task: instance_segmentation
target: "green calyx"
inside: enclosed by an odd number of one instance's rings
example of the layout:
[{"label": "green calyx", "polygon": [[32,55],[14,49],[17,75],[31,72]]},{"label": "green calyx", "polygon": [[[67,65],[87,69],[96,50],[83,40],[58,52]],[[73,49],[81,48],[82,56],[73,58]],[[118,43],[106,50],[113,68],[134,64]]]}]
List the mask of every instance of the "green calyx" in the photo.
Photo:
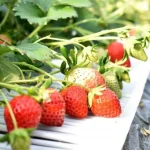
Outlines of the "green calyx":
[{"label": "green calyx", "polygon": [[127,72],[131,70],[129,69],[131,68],[127,67],[121,65],[128,59],[128,55],[127,52],[126,52],[123,59],[115,62],[116,63],[111,62],[109,58],[108,59],[108,54],[106,53],[99,59],[98,68],[99,72],[102,74],[104,74],[106,72],[110,71],[110,70],[114,72],[117,72],[117,74],[121,72],[121,73],[125,71]]},{"label": "green calyx", "polygon": [[[28,94],[35,98],[37,101],[41,103],[41,101],[42,103],[44,99],[46,94],[45,94],[46,92],[47,94],[46,89],[48,89],[52,83],[52,79],[51,78],[49,79],[42,84],[40,84],[40,86],[35,87],[37,86],[31,87],[28,89]],[[48,95],[47,97],[49,97]]]},{"label": "green calyx", "polygon": [[93,65],[93,63],[97,62],[98,58],[98,53],[100,52],[94,48],[90,46],[85,47],[82,49],[77,49],[75,46],[74,49],[72,49],[68,50],[68,49],[62,46],[60,49],[60,50],[62,54],[65,59],[62,63],[60,69],[61,73],[65,74],[66,75],[74,69],[79,68],[89,67],[90,69]]},{"label": "green calyx", "polygon": [[90,90],[88,94],[88,102],[90,108],[92,106],[92,102],[95,95],[102,95],[102,91],[106,89],[106,86],[104,85],[100,86],[97,86],[97,87]]},{"label": "green calyx", "polygon": [[98,54],[97,56],[98,52],[95,48],[94,48],[90,46],[85,47],[81,52],[80,50],[80,52],[77,59],[79,63],[81,61],[82,61],[84,57],[87,57],[88,59],[88,61],[96,62],[98,59]]},{"label": "green calyx", "polygon": [[98,66],[99,64],[98,69],[100,73],[104,73],[107,69],[106,67],[107,65],[110,61],[108,57],[108,52],[104,52],[102,56],[99,58],[98,64]]},{"label": "green calyx", "polygon": [[122,65],[128,60],[126,59],[130,59],[129,58],[127,51],[124,52],[124,57],[120,60],[118,62],[118,60],[114,63],[121,66]]},{"label": "green calyx", "polygon": [[15,129],[8,134],[5,134],[1,139],[0,137],[0,142],[5,142],[7,141],[11,146],[12,150],[30,150],[30,145],[31,143],[29,134],[35,129],[29,129],[17,128],[19,129]]},{"label": "green calyx", "polygon": [[122,93],[119,82],[118,81],[117,77],[115,72],[109,71],[107,73],[106,71],[103,75],[104,78],[106,82],[106,84],[113,92],[114,90],[114,93],[118,96],[116,97],[120,98],[122,97]]}]

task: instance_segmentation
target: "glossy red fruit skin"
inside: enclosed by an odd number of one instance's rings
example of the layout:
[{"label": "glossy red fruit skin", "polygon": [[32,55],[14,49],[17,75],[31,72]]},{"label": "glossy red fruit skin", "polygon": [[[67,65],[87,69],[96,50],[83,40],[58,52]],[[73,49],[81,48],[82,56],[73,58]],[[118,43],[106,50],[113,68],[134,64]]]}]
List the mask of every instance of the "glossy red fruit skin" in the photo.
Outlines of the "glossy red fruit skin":
[{"label": "glossy red fruit skin", "polygon": [[121,60],[124,56],[124,48],[122,43],[118,42],[113,42],[109,45],[108,46],[107,48],[108,52],[109,57],[110,55],[110,59],[113,63],[114,62],[117,60]]},{"label": "glossy red fruit skin", "polygon": [[131,67],[131,62],[129,58],[128,57],[127,61],[126,61],[121,65],[127,67]]},{"label": "glossy red fruit skin", "polygon": [[99,116],[110,118],[113,118],[119,116],[121,113],[121,108],[120,103],[117,97],[113,91],[112,91],[108,88],[106,88],[106,89],[102,91],[102,95],[95,95],[92,102],[91,110],[94,115]]},{"label": "glossy red fruit skin", "polygon": [[[42,110],[40,105],[35,99],[30,96],[24,95],[20,95],[15,97],[10,101],[10,105],[12,109],[16,119],[18,127],[21,128],[36,128],[38,125],[40,121]],[[8,132],[12,131],[14,128],[10,114],[7,105],[4,110],[4,116]]]},{"label": "glossy red fruit skin", "polygon": [[48,100],[43,101],[42,106],[42,115],[41,120],[40,122],[45,125],[50,126],[62,126],[64,122],[65,112],[65,102],[63,98],[59,92],[53,89],[48,89],[49,91],[52,90],[54,91],[51,93],[49,93],[49,98],[51,98],[47,101]]},{"label": "glossy red fruit skin", "polygon": [[[108,54],[110,56],[110,60],[115,63],[115,62],[120,60],[123,59],[125,51],[122,43],[118,42],[113,42],[107,46]],[[123,64],[122,65],[127,67],[131,67],[131,63],[129,57],[128,60]]]},{"label": "glossy red fruit skin", "polygon": [[61,91],[61,95],[62,95],[66,103],[66,114],[71,115],[69,116],[75,117],[81,119],[86,117],[88,113],[88,107],[87,98],[87,94],[86,90],[82,87],[74,85],[72,86],[70,86],[66,88]]}]

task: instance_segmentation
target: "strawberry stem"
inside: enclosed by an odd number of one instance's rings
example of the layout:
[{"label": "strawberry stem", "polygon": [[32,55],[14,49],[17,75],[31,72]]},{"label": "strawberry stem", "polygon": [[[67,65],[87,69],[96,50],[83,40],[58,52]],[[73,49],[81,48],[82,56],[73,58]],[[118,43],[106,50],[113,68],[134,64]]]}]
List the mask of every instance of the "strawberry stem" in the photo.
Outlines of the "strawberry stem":
[{"label": "strawberry stem", "polygon": [[21,66],[24,66],[29,67],[29,68],[34,70],[47,76],[53,79],[54,79],[54,77],[50,75],[50,74],[45,71],[34,66],[26,63],[24,62],[15,62],[14,64]]},{"label": "strawberry stem", "polygon": [[[14,0],[11,4],[9,1],[10,4],[6,13],[3,19],[0,24],[0,31],[1,29],[5,24],[7,22],[8,18],[9,17],[11,12],[12,12],[13,7],[16,1],[17,0]],[[6,41],[6,43],[10,45],[11,44]]]},{"label": "strawberry stem", "polygon": [[105,65],[106,69],[105,67],[106,70],[112,68],[122,69],[122,70],[126,71],[130,71],[130,68],[128,67],[122,66],[116,63],[109,62]]},{"label": "strawberry stem", "polygon": [[57,65],[52,63],[53,62],[48,61],[50,62],[46,62],[46,64],[52,68],[55,68],[60,69],[60,66]]},{"label": "strawberry stem", "polygon": [[80,37],[76,37],[69,40],[56,38],[50,37],[48,38],[50,39],[60,41],[58,42],[47,43],[47,45],[59,46],[72,44],[76,44],[82,47],[84,46],[80,44],[80,42],[84,42],[88,41],[97,40],[114,39],[118,39],[118,36],[117,38],[113,36],[111,37],[112,36],[106,37],[98,37],[100,36],[111,33],[118,33],[125,30],[126,29],[130,29],[130,27],[126,27],[128,26],[124,27],[114,29],[106,30],[105,30],[95,33],[87,35]]},{"label": "strawberry stem", "polygon": [[40,79],[37,77],[33,79],[17,80],[13,81],[9,81],[10,84],[15,84],[13,83],[19,84],[32,83],[34,83],[40,81],[45,81],[49,79]]},{"label": "strawberry stem", "polygon": [[44,24],[40,25],[36,28],[32,31],[34,32],[31,32],[28,36],[28,38],[31,38],[36,34],[43,28]]},{"label": "strawberry stem", "polygon": [[59,71],[61,70],[57,70],[52,72],[49,74],[53,75],[61,72]]},{"label": "strawberry stem", "polygon": [[[84,48],[85,46],[81,44],[77,41],[74,41],[73,38],[69,40],[65,39],[56,38],[48,36],[46,36],[46,38],[43,37],[42,40],[45,39],[46,39],[58,41],[62,41],[60,42],[53,42],[56,43],[66,43],[64,44],[60,45],[62,44],[57,45],[49,43],[46,44],[49,45],[54,45],[58,47],[64,45],[72,44],[77,45]],[[40,41],[40,40],[41,39],[37,40]],[[36,42],[37,42],[37,41],[36,40]]]},{"label": "strawberry stem", "polygon": [[[11,86],[12,83],[16,83],[16,84],[22,84],[22,83],[34,83],[36,82],[39,81],[39,78],[29,79],[28,80],[16,80],[16,81],[10,81],[9,83],[11,83],[11,84],[9,84]],[[86,89],[87,91],[90,91],[92,89],[88,88],[80,84],[77,84],[73,82],[67,81],[68,80],[52,79],[52,81],[55,81],[59,83],[59,82],[64,82],[69,84],[78,85]],[[41,79],[40,81],[48,81],[49,79]],[[4,85],[0,83],[0,87],[1,85]],[[6,87],[6,86],[3,86],[3,87]],[[41,84],[41,83],[40,84]],[[8,85],[8,84],[7,84]],[[10,88],[9,88],[10,89]],[[11,89],[12,89],[12,88]],[[28,88],[27,89],[28,89]]]},{"label": "strawberry stem", "polygon": [[0,90],[0,94],[1,94],[6,104],[6,105],[8,108],[10,115],[11,116],[14,127],[14,129],[17,129],[18,128],[16,119],[11,106],[8,101],[3,92]]},{"label": "strawberry stem", "polygon": [[28,90],[28,87],[21,86],[17,85],[7,84],[9,83],[4,83],[0,82],[0,87],[1,87],[12,90],[19,92],[19,91]]}]

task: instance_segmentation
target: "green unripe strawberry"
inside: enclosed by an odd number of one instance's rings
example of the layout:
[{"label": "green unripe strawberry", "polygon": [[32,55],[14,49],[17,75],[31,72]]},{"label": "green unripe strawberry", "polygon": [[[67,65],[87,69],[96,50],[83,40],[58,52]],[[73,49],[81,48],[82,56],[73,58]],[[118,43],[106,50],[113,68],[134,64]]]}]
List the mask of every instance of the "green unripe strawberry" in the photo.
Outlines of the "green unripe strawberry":
[{"label": "green unripe strawberry", "polygon": [[121,79],[126,82],[129,83],[130,83],[130,77],[128,72],[123,72],[121,75]]},{"label": "green unripe strawberry", "polygon": [[123,89],[123,85],[122,80],[118,80],[119,85],[120,89]]},{"label": "green unripe strawberry", "polygon": [[27,132],[23,129],[18,129],[11,132],[15,132],[13,134],[13,138],[11,138],[10,143],[10,144],[12,148],[12,150],[30,150],[30,143],[31,145],[30,137]]},{"label": "green unripe strawberry", "polygon": [[25,129],[21,128],[16,128],[18,129],[15,129],[7,134],[6,134],[2,137],[0,138],[0,142],[8,142],[11,146],[12,150],[30,150],[31,141],[29,133],[30,134],[34,129],[32,128]]},{"label": "green unripe strawberry", "polygon": [[147,61],[148,58],[141,44],[139,43],[138,43],[134,45],[134,49],[131,50],[131,56],[135,58],[143,61]]},{"label": "green unripe strawberry", "polygon": [[113,91],[114,91],[114,93],[118,96],[116,97],[121,98],[122,94],[120,86],[116,75],[114,72],[108,71],[109,72],[105,72],[103,75],[107,86]]}]

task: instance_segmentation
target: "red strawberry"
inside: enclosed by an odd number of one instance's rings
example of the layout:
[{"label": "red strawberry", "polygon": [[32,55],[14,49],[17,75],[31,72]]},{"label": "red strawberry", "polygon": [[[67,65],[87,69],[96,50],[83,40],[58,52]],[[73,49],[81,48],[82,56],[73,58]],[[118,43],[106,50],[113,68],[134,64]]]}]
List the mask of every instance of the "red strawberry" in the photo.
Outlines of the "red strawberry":
[{"label": "red strawberry", "polygon": [[[119,60],[123,59],[125,52],[125,50],[122,43],[118,42],[112,42],[112,43],[108,45],[107,49],[108,51],[108,55],[110,56],[110,60],[113,62],[119,61]],[[125,65],[127,67],[131,67],[130,59],[128,57],[127,61],[122,65]]]},{"label": "red strawberry", "polygon": [[85,86],[89,88],[93,88],[97,86],[98,85],[104,85],[105,83],[104,77],[96,70],[92,68],[78,68],[74,69],[74,70],[70,72],[68,76],[66,76],[66,79],[71,82],[73,82],[77,84],[82,84],[80,85]]},{"label": "red strawberry", "polygon": [[67,114],[74,117],[81,118],[85,118],[87,116],[88,112],[87,95],[87,94],[84,88],[83,88],[79,86],[74,85],[72,86],[67,87],[61,91],[61,95],[62,95],[66,103],[66,114]]},{"label": "red strawberry", "polygon": [[111,118],[119,116],[121,113],[121,108],[120,103],[117,97],[113,91],[108,88],[103,89],[105,90],[100,90],[98,91],[102,93],[98,95],[94,95],[94,97],[92,99],[91,111],[92,111],[94,115],[99,116],[101,116]]},{"label": "red strawberry", "polygon": [[[12,109],[16,119],[18,127],[21,128],[36,128],[38,124],[40,121],[42,110],[40,105],[35,99],[30,96],[24,95],[20,95],[15,97],[10,101],[10,105]],[[13,130],[14,128],[10,114],[7,105],[4,110],[4,116],[8,131],[9,132]]]},{"label": "red strawberry", "polygon": [[136,31],[133,27],[131,30],[130,28],[129,34],[130,36],[134,36],[136,33]]},{"label": "red strawberry", "polygon": [[45,97],[42,104],[42,114],[41,121],[39,121],[43,124],[51,126],[61,126],[63,124],[65,115],[65,102],[63,98],[59,92],[54,89],[47,89],[44,94],[45,94]]},{"label": "red strawberry", "polygon": [[129,58],[122,64],[122,66],[131,67],[131,62]]},{"label": "red strawberry", "polygon": [[[4,45],[7,45],[7,43],[11,44],[11,41],[10,38],[6,35],[5,34],[0,34],[0,38],[2,38],[0,39],[0,44],[4,44]],[[2,41],[1,39],[3,39]],[[6,41],[5,43],[4,41]],[[6,42],[8,42],[6,43]],[[3,40],[4,40],[4,41]]]}]

